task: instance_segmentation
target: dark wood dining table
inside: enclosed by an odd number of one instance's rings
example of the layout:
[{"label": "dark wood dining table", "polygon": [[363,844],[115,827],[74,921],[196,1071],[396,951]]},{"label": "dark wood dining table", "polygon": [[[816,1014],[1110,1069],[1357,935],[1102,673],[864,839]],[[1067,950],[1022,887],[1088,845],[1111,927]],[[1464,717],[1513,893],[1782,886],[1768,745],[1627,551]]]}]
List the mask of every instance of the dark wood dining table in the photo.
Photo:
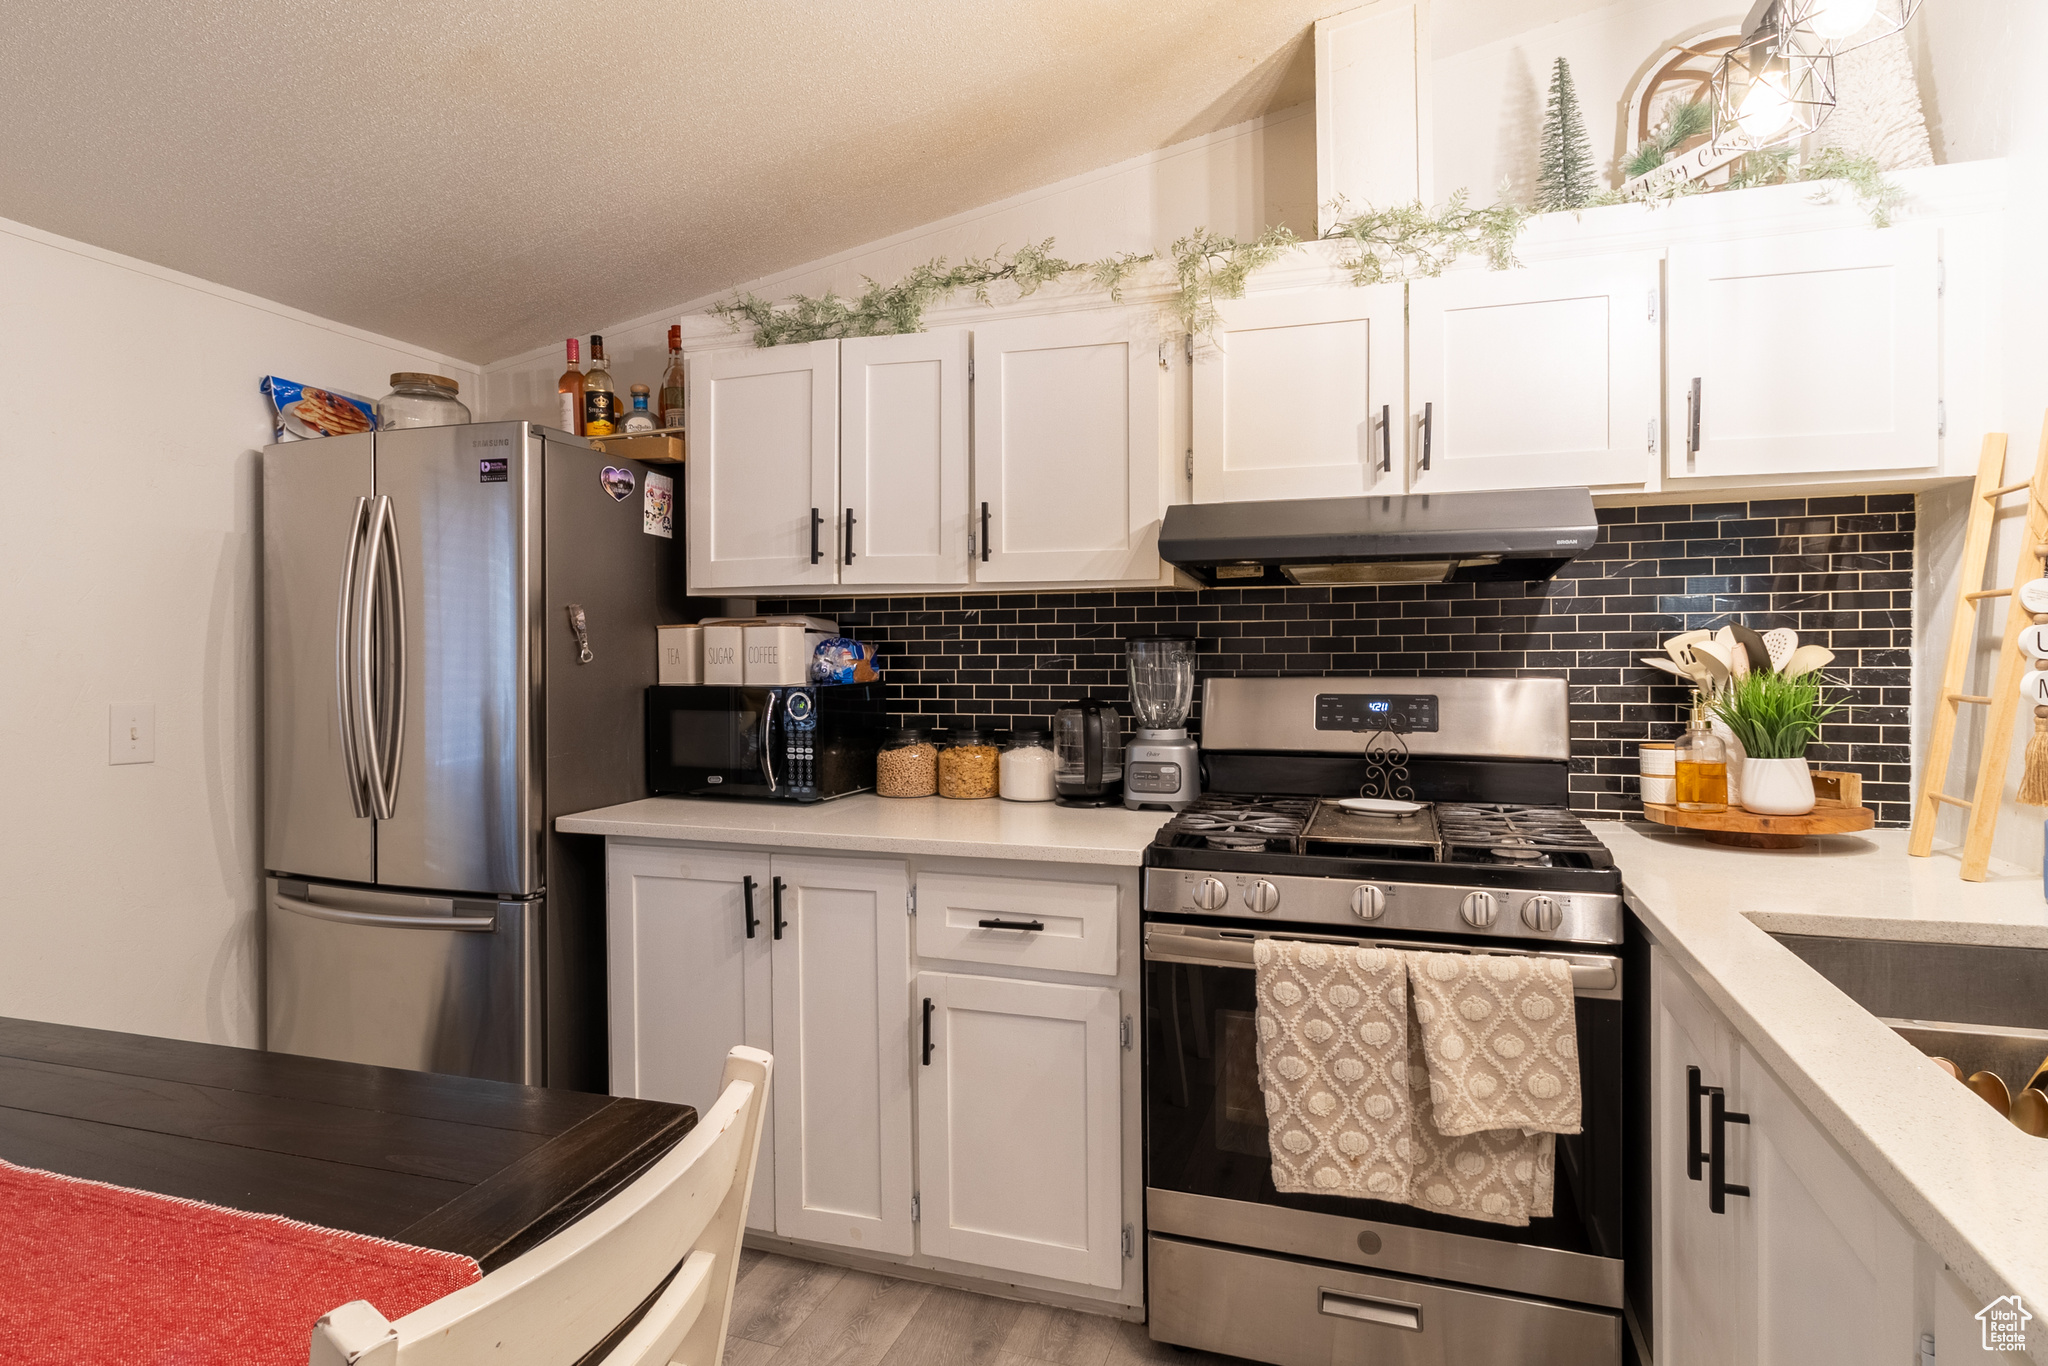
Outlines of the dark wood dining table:
[{"label": "dark wood dining table", "polygon": [[0,1158],[13,1164],[470,1255],[488,1272],[559,1230],[621,1188],[694,1127],[698,1114],[687,1106],[411,1071],[0,1017]]}]

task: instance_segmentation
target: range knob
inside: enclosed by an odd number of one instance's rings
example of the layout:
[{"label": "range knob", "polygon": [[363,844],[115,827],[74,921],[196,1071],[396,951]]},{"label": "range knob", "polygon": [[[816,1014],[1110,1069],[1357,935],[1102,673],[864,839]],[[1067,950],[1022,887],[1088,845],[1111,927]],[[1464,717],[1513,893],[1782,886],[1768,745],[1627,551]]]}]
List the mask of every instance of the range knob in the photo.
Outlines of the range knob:
[{"label": "range knob", "polygon": [[1498,911],[1497,901],[1492,893],[1485,891],[1474,891],[1467,894],[1461,905],[1461,916],[1468,925],[1481,929],[1489,928],[1494,924]]},{"label": "range knob", "polygon": [[1260,878],[1245,889],[1244,900],[1247,907],[1255,914],[1266,915],[1274,914],[1280,903],[1280,893],[1278,888],[1269,881]]},{"label": "range knob", "polygon": [[1552,897],[1545,895],[1531,896],[1522,903],[1520,914],[1524,925],[1530,930],[1543,933],[1553,933],[1560,925],[1562,916],[1561,909]]},{"label": "range knob", "polygon": [[1351,893],[1351,908],[1355,916],[1366,921],[1376,920],[1385,913],[1385,895],[1383,889],[1373,884],[1359,884]]},{"label": "range knob", "polygon": [[1224,907],[1228,900],[1228,889],[1220,880],[1213,877],[1205,877],[1197,883],[1192,892],[1192,900],[1200,910],[1215,911]]}]

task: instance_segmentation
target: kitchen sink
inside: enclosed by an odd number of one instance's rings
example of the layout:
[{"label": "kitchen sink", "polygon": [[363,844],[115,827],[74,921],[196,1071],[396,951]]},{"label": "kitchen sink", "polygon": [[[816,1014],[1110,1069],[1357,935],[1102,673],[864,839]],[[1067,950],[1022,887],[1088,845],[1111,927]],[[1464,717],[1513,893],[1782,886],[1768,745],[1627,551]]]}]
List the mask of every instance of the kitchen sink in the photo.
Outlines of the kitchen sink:
[{"label": "kitchen sink", "polygon": [[2014,1091],[2024,1086],[2048,1056],[2048,949],[1840,938],[1779,933],[1773,936],[1853,1000],[1879,1018],[1924,1054],[1948,1058],[1967,1076],[1981,1070],[1996,1074]]}]

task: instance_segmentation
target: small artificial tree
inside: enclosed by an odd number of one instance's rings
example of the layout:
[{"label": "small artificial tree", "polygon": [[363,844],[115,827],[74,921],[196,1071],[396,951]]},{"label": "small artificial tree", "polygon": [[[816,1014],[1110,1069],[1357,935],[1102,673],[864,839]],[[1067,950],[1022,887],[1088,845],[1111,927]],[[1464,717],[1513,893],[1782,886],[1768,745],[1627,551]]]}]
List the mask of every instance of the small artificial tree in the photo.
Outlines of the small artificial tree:
[{"label": "small artificial tree", "polygon": [[1562,55],[1555,60],[1540,148],[1541,161],[1536,207],[1539,212],[1566,211],[1584,208],[1594,200],[1597,192],[1595,162],[1568,62]]}]

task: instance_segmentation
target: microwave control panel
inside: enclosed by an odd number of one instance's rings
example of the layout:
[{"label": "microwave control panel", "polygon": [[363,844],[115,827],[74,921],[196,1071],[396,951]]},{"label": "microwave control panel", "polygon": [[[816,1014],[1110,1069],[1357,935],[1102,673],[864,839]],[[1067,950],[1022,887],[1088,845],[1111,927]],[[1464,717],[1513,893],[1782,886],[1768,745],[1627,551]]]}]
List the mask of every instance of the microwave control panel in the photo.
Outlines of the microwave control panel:
[{"label": "microwave control panel", "polygon": [[1438,697],[1431,695],[1325,694],[1316,696],[1315,728],[1320,731],[1393,731],[1407,733],[1434,732],[1438,729]]},{"label": "microwave control panel", "polygon": [[815,697],[807,689],[791,689],[783,693],[782,718],[783,745],[782,756],[786,770],[783,781],[796,792],[813,791],[816,786],[816,765],[815,744],[817,719]]}]

